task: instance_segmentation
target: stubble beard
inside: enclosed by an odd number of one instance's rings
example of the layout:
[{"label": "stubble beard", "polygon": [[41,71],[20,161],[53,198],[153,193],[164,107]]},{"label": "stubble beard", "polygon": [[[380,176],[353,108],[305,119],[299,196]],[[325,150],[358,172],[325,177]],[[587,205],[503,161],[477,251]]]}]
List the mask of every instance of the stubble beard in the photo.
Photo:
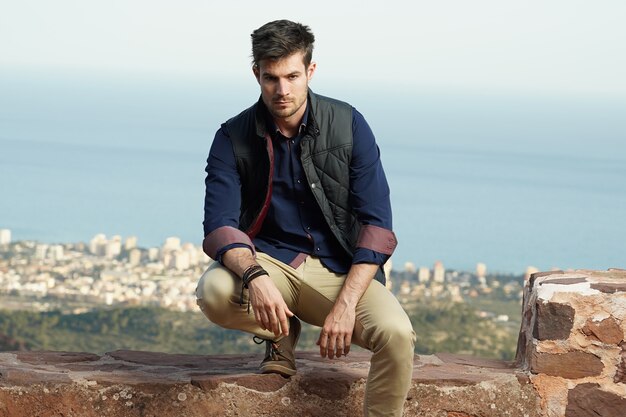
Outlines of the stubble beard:
[{"label": "stubble beard", "polygon": [[280,108],[274,107],[274,100],[272,100],[272,105],[268,107],[272,116],[276,118],[285,119],[290,117],[296,114],[302,107],[307,99],[305,99],[300,102],[293,100],[289,102],[294,104],[285,108]]}]

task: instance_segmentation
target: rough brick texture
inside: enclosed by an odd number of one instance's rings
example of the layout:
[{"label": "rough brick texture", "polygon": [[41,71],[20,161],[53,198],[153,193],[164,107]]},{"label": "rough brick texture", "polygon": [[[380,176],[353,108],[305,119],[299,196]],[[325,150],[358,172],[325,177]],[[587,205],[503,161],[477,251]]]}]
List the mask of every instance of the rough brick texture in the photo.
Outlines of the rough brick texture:
[{"label": "rough brick texture", "polygon": [[588,417],[592,416],[611,417],[624,417],[626,414],[626,399],[612,393],[601,390],[598,384],[585,383],[577,386],[568,393],[568,404],[566,410],[565,417]]},{"label": "rough brick texture", "polygon": [[604,366],[600,358],[592,354],[583,352],[551,353],[546,353],[534,352],[531,364],[531,372],[537,374],[541,373],[551,376],[557,376],[570,379],[575,379],[601,375]]},{"label": "rough brick texture", "polygon": [[[159,417],[256,416],[289,417],[323,416],[352,417],[361,415],[366,374],[369,368],[370,353],[351,352],[348,358],[330,361],[319,358],[317,354],[305,352],[297,355],[298,374],[288,379],[275,375],[257,375],[261,355],[234,355],[212,356],[182,355],[129,351],[116,351],[102,356],[82,353],[47,352],[0,352],[0,417]],[[413,381],[406,403],[404,417],[439,417],[498,417],[504,415],[515,417],[537,417],[537,397],[532,386],[510,363],[455,355],[416,357]]]},{"label": "rough brick texture", "polygon": [[536,315],[535,326],[533,332],[533,336],[539,340],[556,340],[567,339],[573,326],[575,311],[570,305],[547,302],[549,303],[538,302],[536,308]]},{"label": "rough brick texture", "polygon": [[577,270],[534,274],[525,283],[522,312],[522,323],[518,342],[517,363],[521,368],[530,372],[530,378],[540,398],[540,414],[547,417],[626,416],[626,379],[626,344],[623,339],[626,332],[626,270],[595,271]]}]

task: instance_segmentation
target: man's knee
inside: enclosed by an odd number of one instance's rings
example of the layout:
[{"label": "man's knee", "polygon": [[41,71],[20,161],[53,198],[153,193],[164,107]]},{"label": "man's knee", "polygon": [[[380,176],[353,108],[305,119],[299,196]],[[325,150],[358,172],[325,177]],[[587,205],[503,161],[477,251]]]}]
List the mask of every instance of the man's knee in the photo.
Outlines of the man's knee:
[{"label": "man's knee", "polygon": [[374,344],[374,350],[386,347],[399,352],[406,352],[406,354],[413,354],[416,338],[415,333],[408,317],[404,317],[401,319],[394,319],[387,320],[377,329]]},{"label": "man's knee", "polygon": [[219,325],[229,314],[229,304],[235,291],[235,276],[225,268],[219,265],[212,265],[202,276],[199,281],[196,290],[197,304],[208,319]]}]

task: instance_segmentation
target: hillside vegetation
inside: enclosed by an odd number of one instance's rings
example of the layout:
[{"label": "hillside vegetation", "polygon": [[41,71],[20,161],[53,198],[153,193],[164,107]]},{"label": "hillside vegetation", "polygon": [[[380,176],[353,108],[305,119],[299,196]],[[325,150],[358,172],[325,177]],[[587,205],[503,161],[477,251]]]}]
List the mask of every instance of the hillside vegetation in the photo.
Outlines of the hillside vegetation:
[{"label": "hillside vegetation", "polygon": [[[45,350],[84,351],[98,353],[121,349],[197,354],[219,354],[253,352],[260,353],[265,349],[253,342],[251,336],[241,332],[222,329],[212,324],[199,312],[185,313],[156,308],[129,308],[101,309],[81,314],[64,314],[57,312],[0,311],[0,350]],[[479,317],[473,307],[468,304],[430,301],[405,305],[417,335],[416,353],[450,352],[510,360],[514,357],[519,322],[498,323],[492,320]],[[314,326],[304,325],[298,348],[302,350],[317,350],[316,342],[319,330]]]}]

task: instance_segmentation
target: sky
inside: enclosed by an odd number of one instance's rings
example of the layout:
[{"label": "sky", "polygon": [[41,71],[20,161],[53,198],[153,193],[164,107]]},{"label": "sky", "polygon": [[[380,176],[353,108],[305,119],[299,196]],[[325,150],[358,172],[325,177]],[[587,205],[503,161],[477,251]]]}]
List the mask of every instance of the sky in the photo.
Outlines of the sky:
[{"label": "sky", "polygon": [[0,70],[94,74],[106,73],[145,76],[199,77],[213,80],[228,77],[253,84],[250,74],[250,32],[268,21],[285,18],[308,24],[317,36],[314,58],[318,63],[317,83],[353,82],[385,89],[425,89],[459,91],[545,93],[626,96],[626,3],[621,0],[534,0],[524,1],[490,0],[335,1],[323,0],[301,4],[280,2],[189,0],[174,1],[156,0],[22,0],[18,1],[0,0]]},{"label": "sky", "polygon": [[[537,0],[321,1],[299,5],[268,1],[156,0],[0,0],[0,114],[0,138],[31,138],[56,144],[80,145],[88,139],[131,151],[139,138],[149,138],[151,149],[176,150],[181,143],[203,163],[208,138],[219,124],[255,100],[259,89],[251,72],[250,33],[268,21],[285,18],[308,24],[316,35],[314,58],[318,67],[311,87],[316,91],[354,103],[377,133],[384,157],[398,147],[400,156],[425,155],[445,161],[446,151],[464,151],[471,161],[477,150],[489,151],[485,177],[495,181],[508,175],[540,188],[531,173],[526,177],[507,166],[499,166],[497,152],[522,155],[543,166],[558,163],[580,168],[585,175],[563,178],[563,171],[548,177],[546,182],[561,181],[572,189],[587,183],[593,192],[607,189],[607,184],[596,184],[593,167],[579,156],[590,157],[613,173],[616,192],[607,191],[606,225],[621,206],[625,127],[622,119],[626,105],[626,3],[622,0]],[[421,178],[427,183],[442,184],[437,196],[411,195],[423,210],[429,197],[456,198],[447,181],[451,172],[422,171]],[[588,206],[577,201],[575,207],[593,240],[606,231],[582,210]],[[456,230],[442,219],[441,231],[432,239],[448,249]],[[409,138],[419,137],[412,148],[404,144],[405,136],[388,133],[404,127],[397,120],[414,122]],[[488,213],[479,213],[465,223],[492,224]],[[443,213],[453,219],[467,214],[456,199],[450,206],[461,211]],[[528,218],[529,225],[543,235],[536,218]],[[498,236],[509,240],[511,229],[504,228]],[[474,241],[459,239],[472,244],[474,253],[482,246]],[[396,175],[400,167],[386,166],[387,172]],[[188,166],[191,182],[199,177]],[[568,193],[567,198],[583,198],[582,194]],[[614,235],[623,229],[613,227],[608,233]],[[473,183],[482,191],[483,182]],[[618,252],[602,248],[598,252]]]}]

